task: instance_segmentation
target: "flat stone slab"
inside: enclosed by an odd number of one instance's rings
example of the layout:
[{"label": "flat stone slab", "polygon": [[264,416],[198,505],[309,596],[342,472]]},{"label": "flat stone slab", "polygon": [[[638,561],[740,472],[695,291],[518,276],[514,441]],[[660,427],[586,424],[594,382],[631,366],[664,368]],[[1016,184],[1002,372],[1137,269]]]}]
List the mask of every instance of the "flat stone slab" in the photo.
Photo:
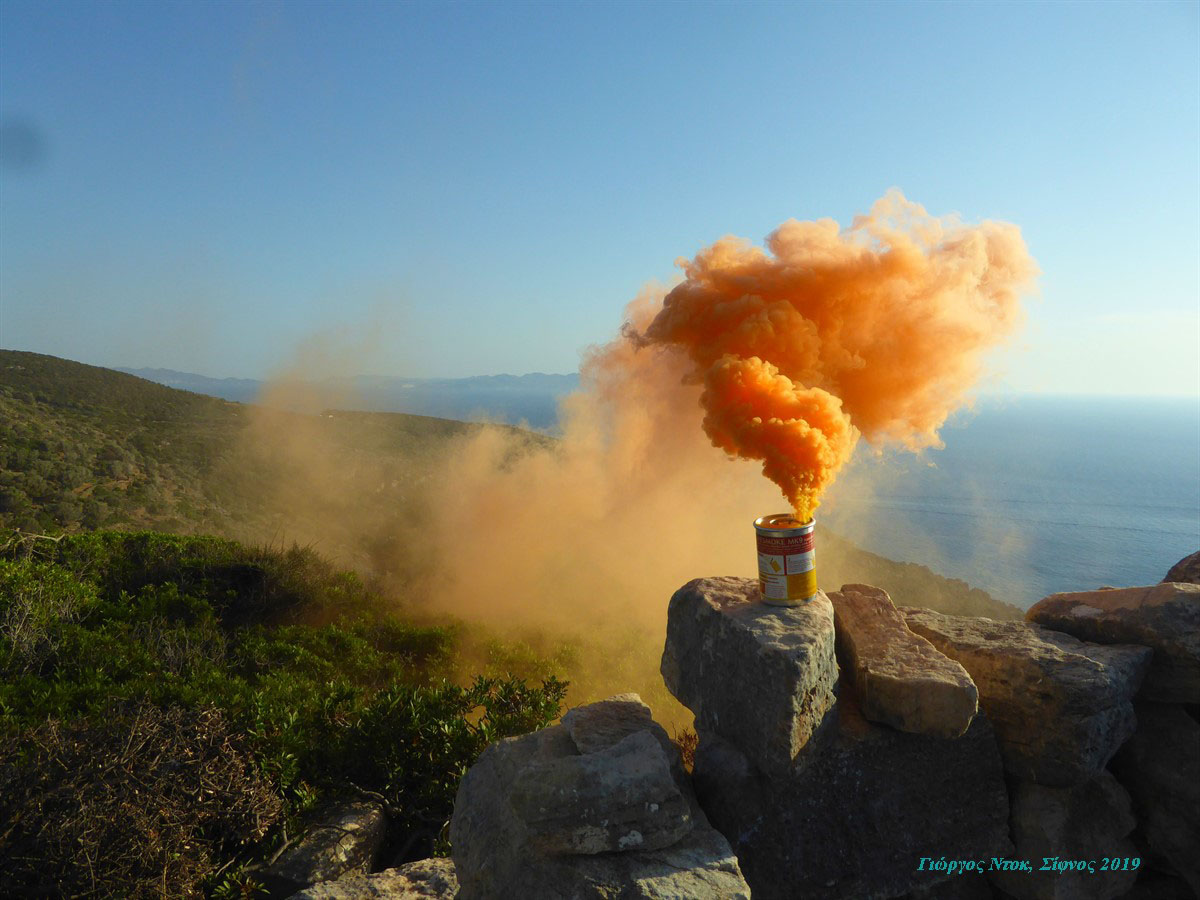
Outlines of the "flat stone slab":
[{"label": "flat stone slab", "polygon": [[[657,748],[674,754],[669,767],[679,792],[689,807],[693,827],[675,843],[657,850],[640,849],[594,854],[543,853],[509,800],[515,785],[525,773],[561,759],[584,759],[565,724],[492,744],[461,780],[450,830],[461,900],[536,897],[621,898],[625,900],[684,900],[749,900],[749,890],[727,840],[707,823],[674,747],[661,727],[651,721],[646,729],[632,731],[639,741],[649,737]],[[629,731],[619,723],[619,711],[624,708],[632,721],[643,721],[638,705],[618,697],[594,718],[585,710],[572,717],[576,725],[582,720],[608,720],[608,726],[591,734]],[[627,734],[608,746],[617,748],[632,737]]]},{"label": "flat stone slab", "polygon": [[255,876],[276,896],[287,896],[308,886],[337,879],[351,872],[368,872],[386,836],[386,819],[382,808],[377,802],[351,801],[331,807],[313,824],[298,843],[286,851],[277,861]]},{"label": "flat stone slab", "polygon": [[432,858],[412,862],[368,875],[355,873],[334,881],[322,882],[292,896],[289,900],[453,900],[458,894],[458,883],[452,859]]},{"label": "flat stone slab", "polygon": [[1046,597],[1028,610],[1026,620],[1088,641],[1105,644],[1137,644],[1150,647],[1154,653],[1140,692],[1141,698],[1158,702],[1200,703],[1200,584],[1164,582],[1152,586],[1057,594]]},{"label": "flat stone slab", "polygon": [[940,653],[928,640],[912,632],[886,592],[868,585],[849,584],[828,595],[834,607],[837,648],[844,668],[853,680],[863,716],[871,721],[889,725],[904,732],[955,738],[966,731],[978,709],[978,690],[963,666]]},{"label": "flat stone slab", "polygon": [[657,850],[672,845],[692,829],[691,809],[673,779],[669,762],[656,738],[647,730],[631,733],[614,744],[590,753],[530,762],[514,778],[508,800],[527,831],[527,846],[545,854],[595,854],[637,849]]},{"label": "flat stone slab", "polygon": [[[853,688],[843,683],[828,731],[818,746],[805,749],[806,762],[786,778],[764,776],[729,740],[701,732],[693,778],[698,795],[712,823],[730,840],[756,900],[856,900],[908,896],[961,898],[963,888],[987,882],[973,873],[960,877],[918,868],[921,857],[974,860],[1013,855],[1008,833],[1008,801],[1002,765],[992,730],[984,715],[977,715],[965,735],[955,739],[905,733],[866,721],[856,707]],[[935,888],[952,878],[947,894]]]},{"label": "flat stone slab", "polygon": [[1087,644],[1069,635],[1034,624],[945,615],[923,609],[905,607],[901,609],[911,630],[929,640],[939,651],[962,664],[978,688],[980,705],[995,729],[1006,770],[1015,777],[1057,787],[1069,787],[1095,778],[1122,743],[1132,734],[1136,723],[1132,701],[1149,663],[1150,651],[1142,646]]},{"label": "flat stone slab", "polygon": [[580,753],[590,753],[608,748],[632,734],[656,728],[651,710],[636,693],[623,693],[607,699],[571,709],[561,719]]},{"label": "flat stone slab", "polygon": [[[1112,900],[1126,895],[1138,878],[1139,869],[1103,869],[1100,859],[1136,857],[1140,853],[1128,837],[1136,824],[1128,794],[1111,774],[1104,770],[1096,779],[1072,788],[1054,788],[1023,781],[1014,784],[1010,795],[1011,831],[1016,849],[1015,858],[1034,862],[1033,872],[1005,871],[990,872],[989,876],[995,884],[1017,900]],[[1048,857],[1064,860],[1096,860],[1096,871],[1041,871],[1042,860]]]},{"label": "flat stone slab", "polygon": [[675,697],[695,714],[697,728],[731,739],[763,772],[786,774],[833,704],[837,673],[833,606],[823,592],[799,607],[779,607],[762,604],[756,579],[724,577],[693,580],[673,594],[668,609],[667,636],[660,669],[667,687]]}]

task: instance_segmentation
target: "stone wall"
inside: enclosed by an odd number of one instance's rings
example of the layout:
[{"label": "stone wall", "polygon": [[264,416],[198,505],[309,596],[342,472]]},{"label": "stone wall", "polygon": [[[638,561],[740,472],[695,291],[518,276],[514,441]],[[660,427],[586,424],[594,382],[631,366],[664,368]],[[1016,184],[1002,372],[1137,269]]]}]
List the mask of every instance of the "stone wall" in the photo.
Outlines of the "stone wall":
[{"label": "stone wall", "polygon": [[672,596],[662,670],[669,689],[695,713],[699,741],[693,779],[701,806],[714,826],[728,839],[755,898],[1001,897],[1019,900],[1195,896],[1200,890],[1200,723],[1200,586],[1179,584],[1048,597],[1029,611],[1025,623],[953,616],[915,608],[897,609],[882,590],[849,584],[794,610],[764,606],[752,580],[722,578],[691,581]]}]

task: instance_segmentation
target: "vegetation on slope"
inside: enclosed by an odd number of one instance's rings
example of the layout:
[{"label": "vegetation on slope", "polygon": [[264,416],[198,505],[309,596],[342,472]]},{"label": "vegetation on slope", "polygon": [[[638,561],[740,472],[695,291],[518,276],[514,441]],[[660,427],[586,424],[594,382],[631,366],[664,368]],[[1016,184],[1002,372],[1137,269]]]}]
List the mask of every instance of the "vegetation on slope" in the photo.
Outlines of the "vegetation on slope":
[{"label": "vegetation on slope", "polygon": [[[259,451],[249,431],[256,408],[169,388],[130,375],[34,353],[0,350],[0,526],[47,532],[105,527],[138,528],[265,539],[278,531],[280,521],[270,489],[287,461]],[[375,466],[392,480],[423,478],[454,439],[490,426],[405,414],[326,411],[318,415],[276,410],[269,427],[298,434],[316,430],[352,467]]]},{"label": "vegetation on slope", "polygon": [[435,851],[461,775],[490,741],[543,726],[557,716],[566,686],[550,676],[537,687],[514,675],[454,681],[460,632],[452,626],[415,626],[390,616],[384,600],[302,547],[274,553],[218,539],[143,533],[94,532],[51,541],[10,534],[0,537],[0,818],[0,882],[36,891],[67,884],[70,893],[160,896],[194,893],[224,866],[233,886],[239,869],[230,864],[267,857],[301,815],[329,796],[366,791],[382,794],[393,812],[393,839],[413,857]]}]

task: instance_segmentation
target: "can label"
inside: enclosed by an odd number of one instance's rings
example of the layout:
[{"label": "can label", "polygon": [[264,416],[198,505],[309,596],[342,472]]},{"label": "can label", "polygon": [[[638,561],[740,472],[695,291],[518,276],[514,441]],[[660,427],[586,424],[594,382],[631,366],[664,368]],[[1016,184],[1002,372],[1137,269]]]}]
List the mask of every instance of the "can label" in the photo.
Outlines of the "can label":
[{"label": "can label", "polygon": [[[761,526],[756,521],[759,581],[760,591],[764,602],[786,605],[798,604],[811,599],[817,592],[812,524],[772,527],[776,522]],[[768,517],[775,521],[783,517]]]}]

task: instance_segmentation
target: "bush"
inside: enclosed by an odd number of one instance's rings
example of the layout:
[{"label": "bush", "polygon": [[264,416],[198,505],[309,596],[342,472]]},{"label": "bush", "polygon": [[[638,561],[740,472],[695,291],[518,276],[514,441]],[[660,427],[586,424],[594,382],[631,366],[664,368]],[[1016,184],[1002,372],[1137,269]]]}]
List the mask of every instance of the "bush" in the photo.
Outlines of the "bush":
[{"label": "bush", "polygon": [[112,707],[100,715],[68,723],[50,720],[0,744],[0,822],[8,823],[0,834],[0,883],[33,895],[61,896],[180,897],[198,895],[201,881],[215,871],[220,859],[261,838],[282,813],[282,803],[229,730],[221,714],[213,709],[163,711],[145,705]]},{"label": "bush", "polygon": [[363,708],[345,741],[344,774],[354,783],[370,784],[393,805],[393,815],[401,833],[407,835],[410,858],[421,858],[439,850],[437,838],[450,817],[459,781],[485,748],[494,741],[546,727],[558,715],[567,685],[552,678],[536,689],[517,679],[502,680],[479,677],[467,688],[446,684],[431,689],[398,685],[379,693]]},{"label": "bush", "polygon": [[93,586],[81,582],[59,567],[41,563],[21,561],[17,562],[0,559],[0,676],[39,670],[56,652],[62,638],[62,626],[75,620],[99,603]]},{"label": "bush", "polygon": [[[419,626],[389,617],[386,604],[352,575],[338,571],[308,549],[256,550],[213,538],[98,532],[50,539],[0,535],[0,744],[0,793],[24,779],[30,784],[0,802],[0,836],[12,821],[22,827],[0,839],[0,857],[14,856],[7,869],[0,865],[0,884],[35,891],[57,878],[98,895],[132,895],[111,886],[129,876],[136,855],[151,861],[165,894],[187,893],[218,863],[248,862],[267,854],[279,831],[254,848],[243,847],[249,837],[226,828],[211,840],[200,808],[195,831],[180,818],[191,797],[203,807],[208,794],[165,794],[126,822],[100,827],[106,816],[120,818],[118,797],[140,766],[149,770],[147,784],[130,789],[164,791],[155,767],[180,755],[194,762],[216,752],[187,727],[215,721],[213,739],[229,735],[278,804],[292,834],[297,817],[320,800],[366,792],[389,805],[396,846],[424,855],[435,851],[461,776],[490,741],[542,727],[557,717],[566,689],[530,647],[518,646],[494,659],[540,676],[540,687],[507,675],[453,684],[461,627]],[[75,823],[60,839],[38,823],[62,812]],[[90,861],[98,882],[87,890],[75,868]],[[154,746],[173,748],[163,756],[124,756]],[[60,777],[67,793],[54,793]]]}]

